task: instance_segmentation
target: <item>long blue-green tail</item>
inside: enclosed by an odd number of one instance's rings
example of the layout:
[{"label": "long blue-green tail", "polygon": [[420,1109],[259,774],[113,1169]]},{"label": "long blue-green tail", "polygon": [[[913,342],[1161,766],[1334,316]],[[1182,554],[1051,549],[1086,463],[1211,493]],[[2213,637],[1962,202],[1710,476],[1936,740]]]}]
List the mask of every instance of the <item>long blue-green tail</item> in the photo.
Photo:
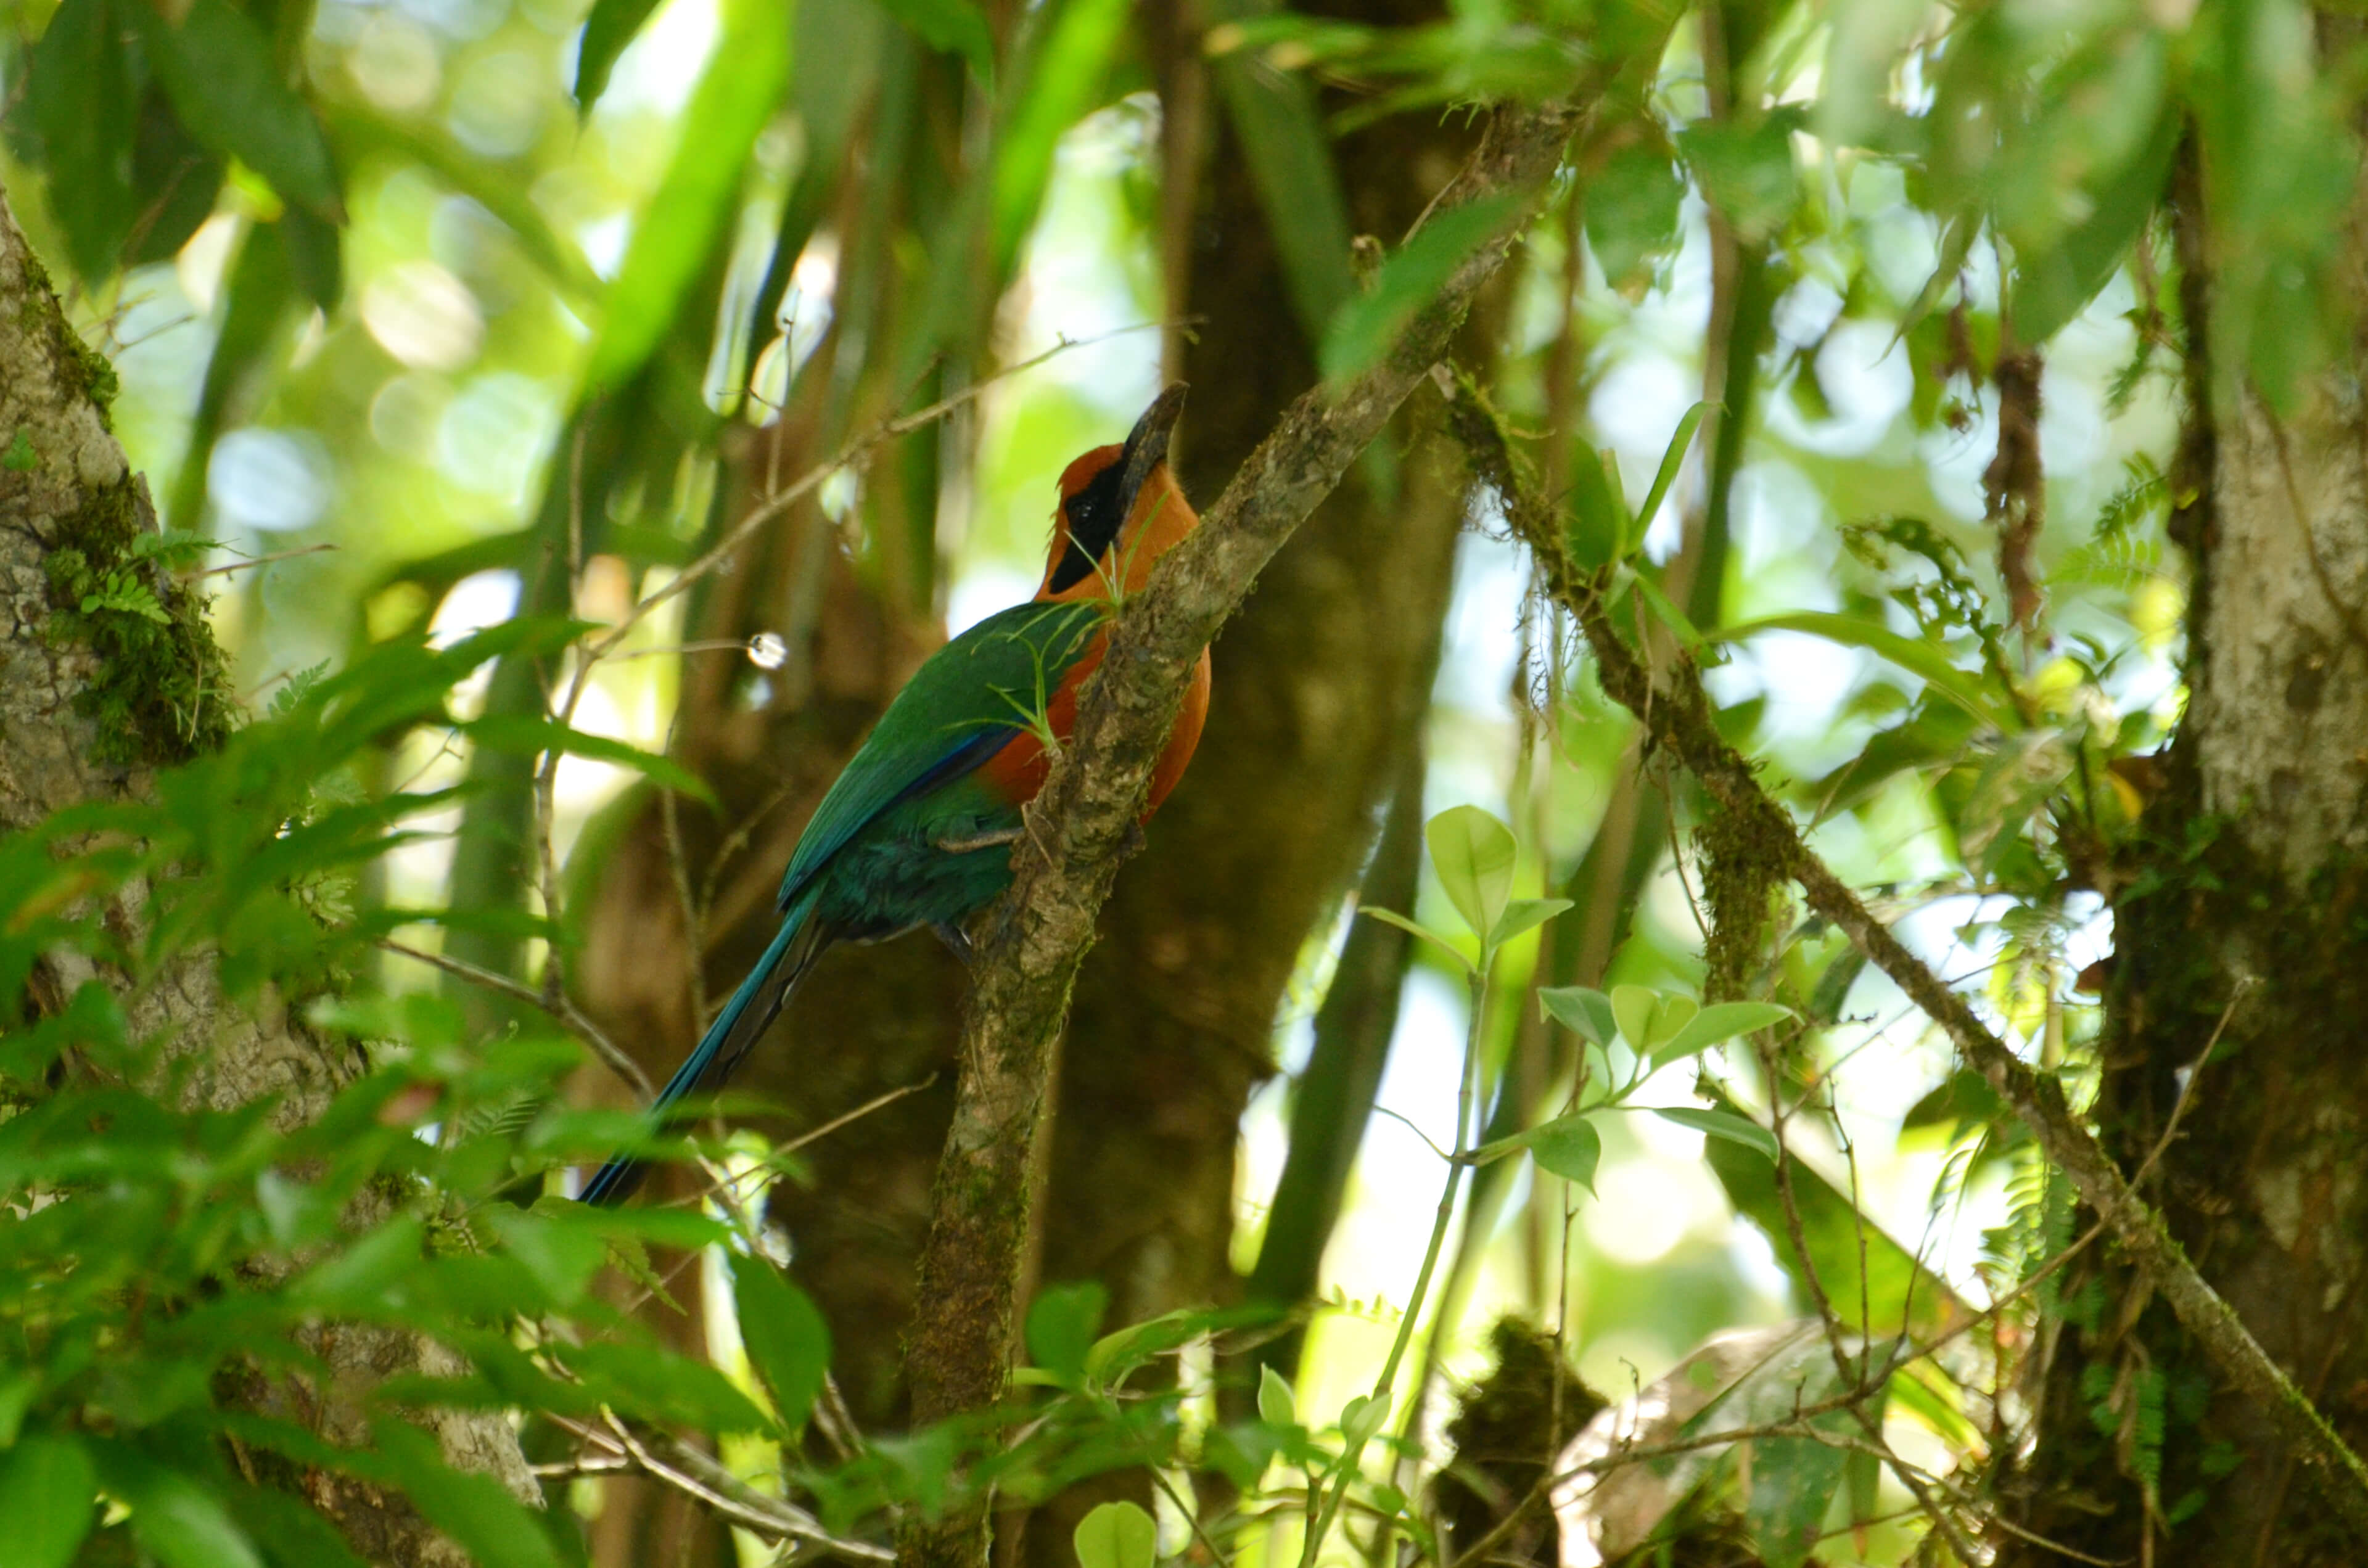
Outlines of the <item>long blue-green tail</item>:
[{"label": "long blue-green tail", "polygon": [[[703,1035],[697,1046],[660,1091],[649,1109],[653,1125],[662,1127],[671,1108],[687,1096],[718,1089],[777,1017],[800,979],[829,941],[829,935],[809,919],[813,903],[810,897],[791,907],[776,937]],[[621,1154],[605,1164],[581,1193],[582,1201],[599,1206],[614,1205],[631,1196],[646,1173],[646,1163]]]}]

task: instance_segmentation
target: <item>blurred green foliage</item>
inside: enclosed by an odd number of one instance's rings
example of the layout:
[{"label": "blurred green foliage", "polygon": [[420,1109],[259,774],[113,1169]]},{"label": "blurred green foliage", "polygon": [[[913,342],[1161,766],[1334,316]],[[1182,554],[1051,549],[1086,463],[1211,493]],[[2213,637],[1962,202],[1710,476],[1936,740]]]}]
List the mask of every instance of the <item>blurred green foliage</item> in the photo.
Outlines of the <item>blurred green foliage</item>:
[{"label": "blurred green foliage", "polygon": [[[1874,1429],[1914,1427],[1976,1500],[2010,1448],[1991,1423],[2041,1323],[2078,1320],[2040,1275],[2069,1241],[2069,1202],[2027,1139],[1894,994],[1780,899],[1745,996],[1701,996],[1698,802],[1634,745],[1475,497],[1461,593],[1429,725],[1435,801],[1406,1019],[1382,1105],[1427,1142],[1461,1140],[1481,1167],[1434,1317],[1400,1317],[1423,1212],[1452,1169],[1386,1119],[1349,1130],[1365,1151],[1296,1373],[1268,1368],[1238,1418],[1203,1383],[1220,1348],[1276,1331],[1258,1313],[1104,1324],[1090,1286],[1047,1290],[1010,1409],[843,1453],[801,1439],[827,1409],[828,1334],[746,1209],[590,1214],[543,1178],[639,1134],[631,1118],[564,1107],[581,1051],[535,1014],[496,1028],[432,989],[404,943],[507,974],[532,994],[569,913],[538,906],[532,838],[564,860],[622,772],[697,795],[705,786],[666,755],[685,600],[659,597],[741,521],[726,463],[789,409],[812,418],[819,457],[941,398],[968,399],[955,431],[927,427],[806,477],[834,530],[823,547],[916,616],[961,615],[1023,596],[1051,481],[1156,380],[1150,338],[1077,348],[996,382],[1004,367],[1170,312],[1150,44],[1115,0],[984,8],[965,0],[28,0],[1,42],[10,204],[65,284],[75,325],[116,362],[92,369],[174,532],[133,539],[113,512],[50,557],[53,635],[83,639],[110,671],[92,714],[123,759],[177,764],[133,804],[92,804],[0,843],[0,1512],[24,1561],[62,1564],[127,1539],[154,1561],[337,1562],[350,1554],[290,1495],[233,1456],[271,1456],[401,1491],[487,1562],[573,1562],[584,1549],[564,1508],[541,1517],[449,1467],[397,1413],[436,1402],[753,1441],[768,1491],[868,1540],[897,1511],[996,1487],[1022,1501],[1122,1466],[1222,1474],[1235,1501],[1199,1522],[1214,1546],[1263,1562],[1286,1557],[1327,1487],[1359,1542],[1390,1531],[1440,1554],[1436,1523],[1405,1464],[1436,1460],[1419,1415],[1435,1369],[1476,1376],[1481,1330],[1498,1309],[1556,1326],[1565,1351],[1616,1401],[1719,1330],[1804,1315],[1822,1294],[1836,1324],[1727,1381],[1672,1442],[1843,1393],[1840,1330]],[[2354,325],[2342,241],[2356,182],[2359,62],[2295,0],[1930,6],[1908,0],[1463,0],[1419,25],[1217,6],[1193,45],[1243,145],[1294,313],[1338,378],[1386,354],[1398,326],[1486,235],[1524,225],[1523,262],[1488,391],[1527,459],[1553,480],[1577,553],[1613,572],[1622,625],[1704,665],[1729,733],[1886,913],[2078,1099],[2093,1085],[2095,1012],[2075,980],[2108,942],[2151,755],[2178,721],[2183,581],[2165,518],[2179,378],[2200,343],[2206,395],[2291,403]],[[1328,140],[1393,116],[1587,93],[1594,106],[1545,209],[1464,208],[1413,234],[1375,235],[1380,261],[1355,267]],[[1765,1561],[1942,1560],[1925,1522],[1874,1526],[1905,1507],[1896,1468],[1878,1484],[1840,1404],[1809,1433],[1704,1445],[1672,1488],[1729,1500]],[[281,1105],[219,1106],[157,998],[202,957],[242,1006],[269,993],[343,1047],[351,1073]],[[230,1396],[242,1379],[323,1377],[304,1335],[323,1320],[415,1330],[468,1358],[467,1376],[372,1392],[377,1441],[340,1449]],[[727,1255],[746,1365],[707,1366],[665,1348],[593,1287],[609,1267],[663,1294],[647,1243]],[[2002,556],[1982,477],[2006,418],[2031,417],[2046,462],[2028,560]],[[1077,1538],[1087,1568],[1138,1568],[1186,1550],[1183,1518],[1096,1511]],[[2192,1392],[2157,1381],[2099,1421],[2131,1424],[2134,1478],[2151,1491]],[[1246,1247],[1266,1223],[1288,1074],[1245,1129]],[[2182,317],[2171,200],[2216,266],[2208,324]],[[2005,408],[2002,359],[2036,350],[2046,363],[2042,407]],[[718,1171],[754,1183],[787,1162],[743,1144],[704,1147]],[[1375,1397],[1373,1368],[1411,1335],[1424,1371]],[[1338,933],[1311,933],[1304,1001],[1321,995]],[[136,930],[92,912],[134,884],[151,891]],[[42,990],[74,955],[123,981]],[[1467,1040],[1474,1115],[1443,1121]],[[160,574],[221,589],[209,622]],[[553,815],[532,807],[539,757],[559,781]],[[548,671],[572,670],[583,707],[565,710]]]}]

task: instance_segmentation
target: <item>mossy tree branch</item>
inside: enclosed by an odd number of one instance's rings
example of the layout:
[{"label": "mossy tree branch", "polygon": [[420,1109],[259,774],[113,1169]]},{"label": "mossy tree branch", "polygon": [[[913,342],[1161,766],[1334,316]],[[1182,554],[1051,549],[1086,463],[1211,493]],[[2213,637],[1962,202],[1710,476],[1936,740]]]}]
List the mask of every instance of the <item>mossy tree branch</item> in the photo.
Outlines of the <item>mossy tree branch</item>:
[{"label": "mossy tree branch", "polygon": [[1531,550],[1549,593],[1580,625],[1605,691],[1636,716],[1655,744],[1682,762],[1731,819],[1728,829],[1799,885],[1810,905],[1845,932],[1856,947],[1946,1033],[1966,1062],[1984,1076],[2033,1132],[2047,1158],[2062,1169],[2228,1385],[2266,1411],[2297,1459],[2319,1479],[2327,1504],[2357,1540],[2368,1540],[2368,1470],[2192,1264],[2158,1213],[2137,1192],[2066,1102],[2059,1082],[2026,1064],[1928,964],[1918,959],[1805,843],[1792,815],[1762,788],[1749,762],[1721,736],[1694,665],[1680,656],[1657,675],[1620,633],[1605,603],[1608,573],[1584,571],[1570,558],[1554,510],[1531,485],[1477,394],[1463,387],[1456,393],[1457,432],[1481,478],[1498,490],[1516,536]]},{"label": "mossy tree branch", "polygon": [[[43,268],[0,194],[0,832],[23,830],[72,805],[142,799],[158,769],[213,748],[232,727],[222,664],[197,591],[135,546],[153,541],[158,526],[144,482],[131,471],[107,422],[115,373],[74,332]],[[316,1034],[267,995],[260,1006],[235,1005],[222,994],[211,951],[181,950],[140,986],[70,950],[52,954],[35,979],[36,994],[63,998],[95,978],[122,997],[133,1038],[159,1038],[198,1064],[184,1091],[190,1102],[226,1108],[276,1096],[275,1121],[285,1129],[314,1119],[368,1064],[348,1043]],[[223,1396],[264,1414],[303,1420],[326,1437],[354,1447],[370,1441],[364,1392],[398,1374],[454,1378],[467,1369],[459,1356],[421,1335],[379,1326],[324,1323],[305,1334],[305,1346],[333,1375],[330,1387],[310,1390],[258,1369],[224,1377]],[[468,1557],[399,1494],[324,1471],[302,1475],[303,1494],[371,1561],[408,1568],[466,1568]],[[499,1414],[447,1408],[422,1415],[450,1462],[495,1476],[524,1503],[541,1500],[512,1431]],[[144,887],[118,889],[102,917],[135,949],[152,915]],[[381,1195],[357,1206],[349,1219],[367,1225],[389,1212]]]},{"label": "mossy tree branch", "polygon": [[[1163,562],[1150,586],[1123,608],[1103,665],[1082,693],[1076,731],[1029,814],[1030,832],[1015,851],[1016,883],[989,915],[976,958],[955,1114],[937,1177],[931,1230],[920,1266],[921,1316],[906,1353],[916,1421],[991,1407],[1006,1391],[1032,1198],[1030,1179],[1055,1051],[1078,967],[1093,941],[1096,917],[1136,831],[1153,764],[1175,720],[1191,667],[1268,562],[1443,355],[1476,293],[1509,252],[1520,223],[1510,221],[1465,258],[1433,302],[1415,318],[1383,363],[1345,383],[1306,392],[1248,459],[1195,532]],[[1538,199],[1578,118],[1576,109],[1556,105],[1527,112],[1498,111],[1475,154],[1440,198],[1441,210],[1514,192]],[[976,1512],[939,1524],[909,1526],[899,1544],[907,1568],[970,1568],[985,1561],[985,1515]]]}]

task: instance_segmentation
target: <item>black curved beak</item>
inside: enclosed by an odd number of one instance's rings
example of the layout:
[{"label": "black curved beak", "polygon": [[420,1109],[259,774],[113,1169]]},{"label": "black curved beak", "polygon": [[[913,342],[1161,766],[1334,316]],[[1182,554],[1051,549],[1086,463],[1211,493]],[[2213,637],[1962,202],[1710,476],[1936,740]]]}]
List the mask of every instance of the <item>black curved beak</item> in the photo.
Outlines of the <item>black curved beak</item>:
[{"label": "black curved beak", "polygon": [[1167,384],[1140,417],[1123,445],[1120,460],[1119,517],[1130,517],[1140,489],[1154,469],[1166,460],[1173,431],[1181,415],[1190,388],[1181,381]]}]

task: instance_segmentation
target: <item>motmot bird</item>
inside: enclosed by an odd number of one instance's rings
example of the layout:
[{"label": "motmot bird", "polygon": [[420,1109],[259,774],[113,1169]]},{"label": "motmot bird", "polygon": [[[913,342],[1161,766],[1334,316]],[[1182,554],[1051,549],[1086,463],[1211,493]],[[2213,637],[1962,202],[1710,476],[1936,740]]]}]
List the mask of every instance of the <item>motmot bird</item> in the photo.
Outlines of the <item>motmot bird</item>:
[{"label": "motmot bird", "polygon": [[[1153,565],[1199,523],[1166,461],[1186,389],[1178,382],[1162,392],[1121,444],[1099,447],[1076,459],[1063,473],[1045,573],[1034,599],[993,614],[949,642],[916,669],[816,808],[793,850],[778,895],[779,932],[650,1108],[655,1121],[687,1096],[716,1091],[766,1031],[820,955],[837,941],[878,942],[927,926],[967,958],[962,923],[1011,883],[1010,848],[1051,766],[1045,740],[1068,741],[1080,685],[1102,661],[1114,604],[1146,585]],[[1204,649],[1151,780],[1145,822],[1179,781],[1201,736],[1211,693],[1210,658]],[[586,1202],[612,1205],[629,1196],[644,1174],[642,1163],[621,1155],[609,1161],[583,1190]]]}]

